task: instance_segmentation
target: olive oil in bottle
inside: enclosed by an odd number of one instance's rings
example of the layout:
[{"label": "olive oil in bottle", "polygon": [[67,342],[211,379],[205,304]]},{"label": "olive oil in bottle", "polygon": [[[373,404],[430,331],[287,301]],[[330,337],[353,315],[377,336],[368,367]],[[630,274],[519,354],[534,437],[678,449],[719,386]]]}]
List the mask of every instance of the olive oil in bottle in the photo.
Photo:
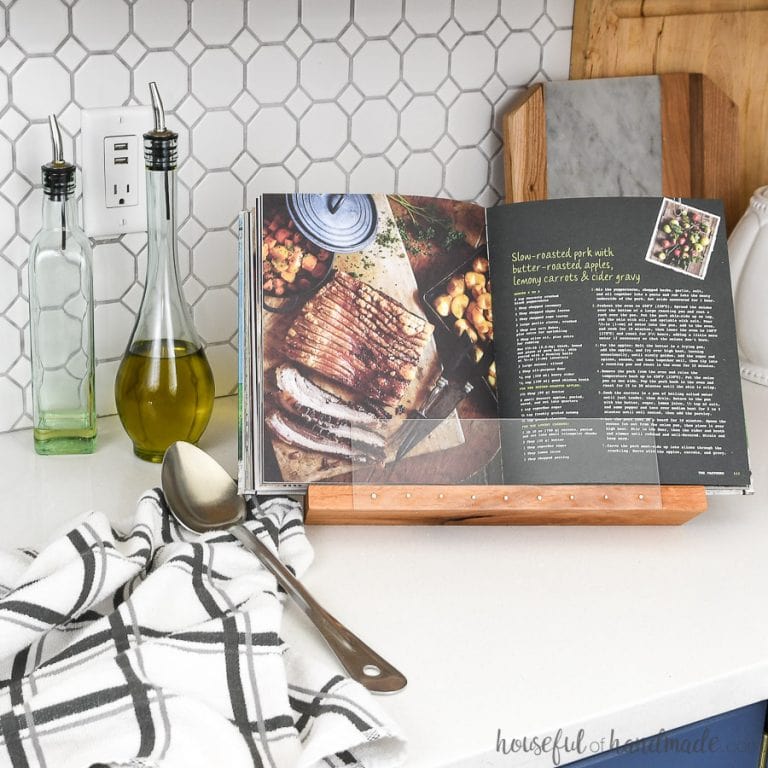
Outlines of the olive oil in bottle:
[{"label": "olive oil in bottle", "polygon": [[141,341],[132,344],[122,361],[116,383],[116,396],[121,402],[121,419],[134,444],[134,452],[142,458],[153,461],[163,457],[156,446],[166,446],[183,436],[186,441],[197,442],[206,427],[213,402],[214,390],[209,366],[202,349],[187,341],[171,341],[162,339],[157,342]]},{"label": "olive oil in bottle", "polygon": [[161,462],[166,449],[175,441],[197,442],[207,426],[213,406],[214,384],[212,373],[181,291],[177,262],[176,223],[176,184],[177,134],[166,129],[163,108],[155,83],[150,83],[156,128],[144,135],[147,193],[148,239],[147,278],[139,314],[115,381],[115,396],[118,413],[126,431],[133,442],[134,453],[142,459],[154,462]]}]

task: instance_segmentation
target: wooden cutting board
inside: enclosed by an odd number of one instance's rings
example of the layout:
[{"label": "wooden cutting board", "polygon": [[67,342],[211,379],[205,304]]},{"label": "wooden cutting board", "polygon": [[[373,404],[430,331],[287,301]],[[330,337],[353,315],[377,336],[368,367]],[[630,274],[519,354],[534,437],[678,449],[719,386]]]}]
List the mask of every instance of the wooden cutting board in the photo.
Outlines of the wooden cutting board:
[{"label": "wooden cutting board", "polygon": [[[381,246],[375,242],[365,250],[365,254],[337,254],[334,258],[334,268],[351,273],[370,285],[398,301],[414,314],[425,316],[420,304],[416,280],[396,224],[386,195],[374,195],[379,222],[379,233],[386,233]],[[305,484],[309,478],[314,482],[335,477],[350,470],[348,463],[323,454],[298,449],[275,438],[272,442],[277,462],[284,480],[289,483]],[[385,436],[391,436],[401,427],[409,411],[421,405],[442,371],[434,338],[430,338],[422,354],[417,376],[407,389],[397,413],[387,422]],[[460,422],[455,413],[432,432],[410,455],[416,456],[461,445],[464,439]],[[277,343],[264,346],[265,394],[267,402],[275,393],[273,368],[287,361]],[[265,312],[263,318],[263,334],[266,339],[283,339],[297,314],[283,315]],[[312,378],[318,385],[348,400],[351,395],[338,385],[316,374],[311,374]],[[387,458],[394,458],[394,447]]]},{"label": "wooden cutting board", "polygon": [[622,196],[719,197],[725,199],[728,221],[734,221],[738,211],[738,164],[734,149],[738,136],[737,109],[731,100],[706,76],[686,73],[546,83],[532,86],[517,100],[504,118],[506,192],[508,202],[568,197],[599,196]]},{"label": "wooden cutting board", "polygon": [[[731,226],[740,218],[754,189],[768,181],[768,0],[575,0],[570,77],[576,79],[631,75],[694,72],[702,73],[733,100],[739,111],[738,140],[733,148],[738,155],[736,190],[732,196],[725,196],[728,221]],[[712,169],[705,163],[704,173],[709,175]]]}]

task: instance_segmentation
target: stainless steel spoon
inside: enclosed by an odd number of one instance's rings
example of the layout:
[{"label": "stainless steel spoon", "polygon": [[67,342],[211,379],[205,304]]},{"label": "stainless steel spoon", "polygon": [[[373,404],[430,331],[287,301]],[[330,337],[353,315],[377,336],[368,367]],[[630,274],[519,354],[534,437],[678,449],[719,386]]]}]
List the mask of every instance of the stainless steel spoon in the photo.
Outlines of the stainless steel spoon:
[{"label": "stainless steel spoon", "polygon": [[163,459],[161,479],[164,493],[171,511],[183,527],[198,533],[227,528],[247,549],[253,552],[315,625],[352,678],[373,692],[390,693],[403,689],[408,681],[403,675],[318,604],[302,584],[283,564],[262,541],[242,524],[246,516],[246,501],[238,494],[236,485],[224,468],[205,452],[190,443],[176,442],[168,448]]}]

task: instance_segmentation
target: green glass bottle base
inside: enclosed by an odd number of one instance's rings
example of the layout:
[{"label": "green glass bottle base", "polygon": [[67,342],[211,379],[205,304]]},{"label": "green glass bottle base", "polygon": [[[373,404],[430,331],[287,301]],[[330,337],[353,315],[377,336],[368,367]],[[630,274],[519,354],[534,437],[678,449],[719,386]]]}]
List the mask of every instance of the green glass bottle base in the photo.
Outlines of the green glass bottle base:
[{"label": "green glass bottle base", "polygon": [[34,443],[34,447],[37,454],[44,455],[92,454],[95,450],[96,444],[96,436],[80,437],[68,435],[59,436],[51,435],[40,437],[35,430]]}]

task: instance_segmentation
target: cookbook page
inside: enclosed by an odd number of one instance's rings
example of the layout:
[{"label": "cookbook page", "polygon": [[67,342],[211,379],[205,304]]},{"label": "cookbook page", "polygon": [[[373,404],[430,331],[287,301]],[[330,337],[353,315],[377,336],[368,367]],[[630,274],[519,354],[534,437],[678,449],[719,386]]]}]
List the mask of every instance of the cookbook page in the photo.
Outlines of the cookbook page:
[{"label": "cookbook page", "polygon": [[[592,462],[597,473],[600,450],[607,456],[635,451],[624,429],[612,430],[614,420],[638,420],[653,430],[661,483],[746,488],[750,482],[725,231],[720,201],[649,198],[585,198],[504,205],[487,211],[489,252],[496,326],[496,354],[500,416],[518,419],[607,419],[608,429]],[[572,475],[576,457],[562,454],[556,440],[540,445],[537,460],[505,455],[505,473],[516,474],[520,483],[530,474],[551,482],[597,482],[580,469],[578,481]]]},{"label": "cookbook page", "polygon": [[[255,299],[253,347],[245,352],[255,360],[255,407],[253,431],[256,484],[260,492],[303,491],[308,483],[349,482],[353,468],[363,467],[380,475],[397,456],[405,422],[424,407],[442,375],[451,372],[451,386],[462,387],[472,377],[473,389],[458,405],[465,415],[496,416],[496,402],[489,372],[492,361],[490,325],[483,314],[483,340],[466,314],[476,296],[486,293],[485,221],[481,206],[432,198],[378,194],[264,195],[251,281]],[[466,445],[468,439],[453,408],[432,431],[410,449],[403,463],[417,475],[424,456],[439,454],[451,465],[452,449]],[[470,329],[476,342],[465,364],[452,369],[460,333],[455,324]],[[452,311],[443,307],[448,281],[460,278],[464,303],[457,301]]]}]

